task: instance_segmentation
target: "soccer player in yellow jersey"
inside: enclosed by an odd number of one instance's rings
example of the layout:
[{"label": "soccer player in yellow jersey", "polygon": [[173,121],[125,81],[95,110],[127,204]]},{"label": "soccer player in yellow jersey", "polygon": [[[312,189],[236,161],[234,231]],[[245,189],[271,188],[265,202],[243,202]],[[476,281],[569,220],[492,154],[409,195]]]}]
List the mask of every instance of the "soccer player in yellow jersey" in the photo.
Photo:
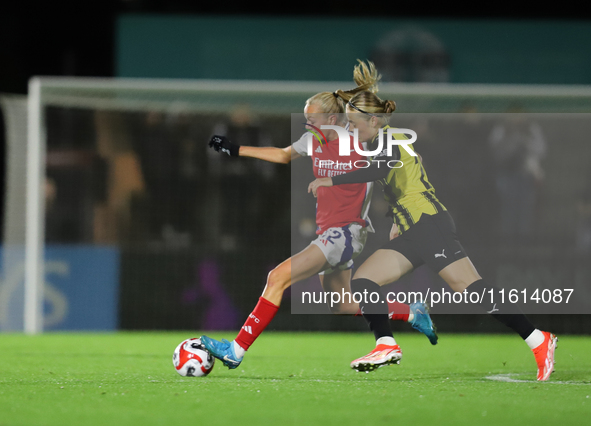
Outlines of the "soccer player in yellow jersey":
[{"label": "soccer player in yellow jersey", "polygon": [[[454,291],[461,292],[467,289],[480,294],[495,287],[481,278],[456,236],[455,224],[446,209],[437,198],[421,161],[399,146],[393,146],[389,156],[385,145],[384,150],[374,157],[370,166],[344,175],[317,179],[309,184],[309,192],[317,193],[318,188],[344,184],[377,181],[382,185],[385,197],[389,204],[395,225],[399,228],[399,236],[391,240],[369,257],[358,269],[354,275],[351,287],[354,293],[370,294],[375,293],[381,296],[377,302],[363,298],[360,308],[376,339],[376,348],[369,354],[353,361],[351,367],[359,371],[371,371],[381,366],[400,362],[402,352],[393,337],[388,320],[385,299],[380,287],[395,281],[424,263],[441,276]],[[548,379],[554,368],[554,352],[557,340],[555,335],[540,330],[533,326],[517,306],[494,304],[487,298],[482,298],[479,306],[499,321],[517,332],[534,352],[538,368],[537,379],[543,381]],[[351,96],[343,92],[339,93],[347,104],[347,112],[350,128],[357,129],[359,140],[368,142],[370,151],[382,128],[386,132],[390,118],[396,107],[393,101],[381,99],[372,92],[364,91]],[[384,162],[378,160],[402,161],[403,166],[394,168],[384,167]]]}]

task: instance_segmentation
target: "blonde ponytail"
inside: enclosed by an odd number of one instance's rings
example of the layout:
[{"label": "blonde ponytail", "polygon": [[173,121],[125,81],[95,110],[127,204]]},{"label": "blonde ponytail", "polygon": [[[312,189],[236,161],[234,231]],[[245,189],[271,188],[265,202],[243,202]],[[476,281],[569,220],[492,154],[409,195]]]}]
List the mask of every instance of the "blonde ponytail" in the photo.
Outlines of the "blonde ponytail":
[{"label": "blonde ponytail", "polygon": [[358,87],[355,89],[358,93],[360,91],[367,90],[377,94],[378,91],[378,86],[377,84],[381,77],[378,73],[373,62],[367,60],[367,64],[362,61],[358,59],[359,64],[354,67],[354,80]]},{"label": "blonde ponytail", "polygon": [[[358,65],[354,66],[353,78],[358,87],[347,91],[337,90],[334,92],[322,92],[315,95],[308,99],[306,103],[317,105],[323,113],[332,114],[344,114],[346,111],[346,103],[357,94],[362,92],[377,93],[378,89],[377,83],[381,79],[381,75],[377,71],[374,64],[370,61],[364,62],[358,59]],[[395,108],[395,103],[389,100],[393,105],[392,112]]]},{"label": "blonde ponytail", "polygon": [[391,113],[395,111],[396,109],[396,105],[395,101],[390,100],[386,100],[383,104],[384,113]]},{"label": "blonde ponytail", "polygon": [[354,96],[358,93],[364,91],[369,91],[377,94],[378,88],[377,82],[381,79],[381,75],[377,71],[374,64],[370,61],[364,62],[358,59],[359,64],[354,67],[353,78],[358,87],[347,91],[339,90],[333,92],[346,103]]}]

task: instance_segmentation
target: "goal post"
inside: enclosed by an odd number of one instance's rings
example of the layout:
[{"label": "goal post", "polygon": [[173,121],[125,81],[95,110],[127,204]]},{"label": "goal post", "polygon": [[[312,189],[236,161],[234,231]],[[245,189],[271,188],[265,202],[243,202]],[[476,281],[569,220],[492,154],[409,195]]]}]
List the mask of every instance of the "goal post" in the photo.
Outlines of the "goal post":
[{"label": "goal post", "polygon": [[24,288],[24,332],[30,334],[37,334],[43,330],[43,323],[44,259],[44,194],[43,187],[45,176],[46,135],[44,125],[44,119],[42,99],[42,80],[38,77],[34,77],[29,82],[27,132],[27,163],[26,194],[26,223],[25,234],[26,238]]}]

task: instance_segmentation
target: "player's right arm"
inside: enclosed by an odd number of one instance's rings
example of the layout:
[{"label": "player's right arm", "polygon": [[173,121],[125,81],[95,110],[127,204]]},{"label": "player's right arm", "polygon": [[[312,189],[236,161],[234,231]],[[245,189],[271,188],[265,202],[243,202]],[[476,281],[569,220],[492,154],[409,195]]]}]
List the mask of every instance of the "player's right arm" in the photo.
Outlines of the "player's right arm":
[{"label": "player's right arm", "polygon": [[238,156],[255,158],[274,163],[286,164],[301,156],[290,146],[285,148],[269,147],[263,147],[241,146],[232,143],[229,139],[224,136],[214,135],[209,142],[209,146],[213,148],[218,152],[224,152],[231,156]]}]

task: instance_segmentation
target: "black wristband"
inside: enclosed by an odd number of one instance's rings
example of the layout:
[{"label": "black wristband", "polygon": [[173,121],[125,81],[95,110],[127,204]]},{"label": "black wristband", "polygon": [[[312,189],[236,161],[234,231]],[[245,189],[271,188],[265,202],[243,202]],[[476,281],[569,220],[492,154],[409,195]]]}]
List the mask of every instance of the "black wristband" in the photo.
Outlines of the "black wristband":
[{"label": "black wristband", "polygon": [[240,145],[237,145],[230,143],[229,147],[230,155],[231,156],[239,156],[239,153]]}]

